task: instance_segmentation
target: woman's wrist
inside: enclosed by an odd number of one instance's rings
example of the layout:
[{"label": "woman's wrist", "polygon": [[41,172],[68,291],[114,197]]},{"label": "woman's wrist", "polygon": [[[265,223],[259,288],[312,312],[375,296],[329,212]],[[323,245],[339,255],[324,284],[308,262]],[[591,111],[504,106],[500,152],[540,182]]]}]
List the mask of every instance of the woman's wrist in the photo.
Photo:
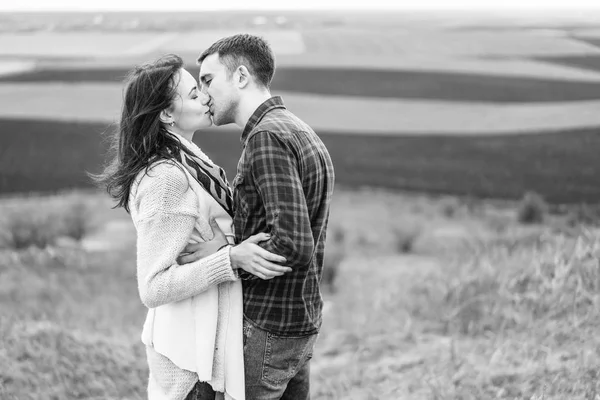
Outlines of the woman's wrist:
[{"label": "woman's wrist", "polygon": [[238,267],[237,262],[236,255],[237,255],[235,246],[233,245],[228,244],[225,246],[229,246],[229,253],[230,263],[233,270],[235,270],[239,269],[239,265]]},{"label": "woman's wrist", "polygon": [[231,246],[229,245],[231,244],[227,243],[218,248],[217,252],[228,246]]}]

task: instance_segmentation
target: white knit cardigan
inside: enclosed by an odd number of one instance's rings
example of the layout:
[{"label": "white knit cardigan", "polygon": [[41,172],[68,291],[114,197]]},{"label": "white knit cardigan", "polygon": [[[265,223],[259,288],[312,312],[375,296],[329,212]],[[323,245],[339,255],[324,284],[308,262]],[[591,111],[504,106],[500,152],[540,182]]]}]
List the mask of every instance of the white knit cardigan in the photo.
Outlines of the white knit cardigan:
[{"label": "white knit cardigan", "polygon": [[[129,203],[131,216],[137,231],[137,274],[139,293],[142,301],[149,309],[141,338],[146,346],[149,369],[148,400],[184,400],[197,381],[209,382],[215,391],[224,392],[224,399],[244,400],[244,387],[241,283],[231,267],[228,246],[210,256],[189,264],[177,265],[176,259],[189,242],[210,241],[214,236],[210,221],[214,221],[228,238],[233,236],[231,218],[223,209],[182,166],[173,161],[154,163],[147,173],[141,172],[132,187]],[[213,162],[192,143],[185,141],[186,146],[207,162]]]}]

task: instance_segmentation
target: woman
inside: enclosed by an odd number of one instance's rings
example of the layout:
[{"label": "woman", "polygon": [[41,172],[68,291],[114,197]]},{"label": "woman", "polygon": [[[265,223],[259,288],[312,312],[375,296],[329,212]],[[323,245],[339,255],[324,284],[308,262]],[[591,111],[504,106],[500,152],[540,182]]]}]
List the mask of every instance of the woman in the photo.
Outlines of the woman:
[{"label": "woman", "polygon": [[[255,235],[237,246],[232,246],[231,190],[222,169],[215,165],[192,141],[194,132],[212,125],[211,116],[194,78],[183,67],[183,62],[178,56],[168,55],[154,62],[134,69],[127,78],[120,124],[113,146],[115,157],[104,173],[96,178],[131,216],[137,231],[137,276],[139,293],[142,301],[149,309],[142,333],[142,341],[146,345],[150,374],[148,386],[148,399],[244,399],[244,384],[242,326],[242,292],[237,270],[260,271],[263,278],[269,279],[291,270],[280,265],[286,259],[265,251],[256,244],[269,236],[265,234]],[[205,257],[189,263],[184,261],[199,258],[186,256],[184,252],[189,244],[209,242],[202,247]]]}]

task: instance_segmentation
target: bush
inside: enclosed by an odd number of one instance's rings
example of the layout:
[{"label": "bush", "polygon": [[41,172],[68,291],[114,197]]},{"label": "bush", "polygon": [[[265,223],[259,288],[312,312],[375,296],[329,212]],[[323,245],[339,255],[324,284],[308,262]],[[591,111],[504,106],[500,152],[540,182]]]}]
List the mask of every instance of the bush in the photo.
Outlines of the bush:
[{"label": "bush", "polygon": [[457,199],[451,198],[446,199],[442,200],[441,205],[441,211],[443,215],[447,218],[451,218],[455,217],[461,207]]},{"label": "bush", "polygon": [[332,232],[331,236],[332,240],[326,244],[324,259],[324,263],[322,275],[322,281],[323,285],[333,291],[335,291],[335,282],[338,275],[339,266],[345,257],[345,231],[340,227],[335,227]]},{"label": "bush", "polygon": [[461,199],[463,205],[471,216],[479,217],[483,215],[484,212],[483,201],[473,196],[469,195]]},{"label": "bush", "polygon": [[422,229],[420,226],[413,223],[404,224],[404,225],[393,227],[393,233],[397,251],[403,254],[410,253],[414,250],[414,246],[416,241],[421,235]]},{"label": "bush", "polygon": [[344,258],[344,254],[338,249],[336,248],[331,250],[326,250],[324,258],[324,263],[322,275],[322,282],[324,286],[332,291],[335,291],[335,285],[339,270],[339,267]]},{"label": "bush", "polygon": [[87,204],[80,198],[76,198],[69,202],[67,209],[63,210],[60,220],[62,234],[73,239],[80,241],[90,232],[91,228],[89,208]]},{"label": "bush", "polygon": [[527,192],[521,201],[518,211],[518,221],[524,224],[534,224],[543,222],[548,209],[547,205],[543,198],[538,194],[534,192]]},{"label": "bush", "polygon": [[600,207],[596,205],[581,204],[573,207],[568,211],[567,224],[572,227],[580,225],[589,225],[596,226],[600,224]]},{"label": "bush", "polygon": [[21,201],[2,206],[0,223],[0,248],[6,248],[18,250],[27,248],[32,246],[40,248],[55,245],[59,238],[68,237],[79,241],[89,233],[92,227],[87,203],[81,196],[53,196],[51,197],[26,198]]},{"label": "bush", "polygon": [[52,214],[47,209],[28,206],[24,206],[11,211],[3,216],[3,230],[5,238],[4,247],[16,249],[23,249],[32,246],[43,248],[53,243],[58,234],[58,227]]}]

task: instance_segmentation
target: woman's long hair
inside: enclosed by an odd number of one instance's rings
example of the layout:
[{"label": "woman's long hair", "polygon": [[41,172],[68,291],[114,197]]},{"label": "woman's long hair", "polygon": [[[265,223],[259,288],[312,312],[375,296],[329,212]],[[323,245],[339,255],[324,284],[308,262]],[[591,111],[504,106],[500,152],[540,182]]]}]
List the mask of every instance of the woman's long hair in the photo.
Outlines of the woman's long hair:
[{"label": "woman's long hair", "polygon": [[110,139],[110,160],[101,174],[90,176],[99,186],[105,188],[111,197],[117,201],[115,208],[122,207],[129,213],[129,200],[132,184],[140,171],[147,170],[152,163],[156,161],[173,159],[179,155],[181,151],[188,151],[177,138],[167,132],[159,117],[162,110],[170,108],[176,93],[178,73],[183,67],[183,62],[180,57],[170,54],[162,57],[154,62],[139,66],[130,71],[125,81],[124,98],[119,126]]}]

